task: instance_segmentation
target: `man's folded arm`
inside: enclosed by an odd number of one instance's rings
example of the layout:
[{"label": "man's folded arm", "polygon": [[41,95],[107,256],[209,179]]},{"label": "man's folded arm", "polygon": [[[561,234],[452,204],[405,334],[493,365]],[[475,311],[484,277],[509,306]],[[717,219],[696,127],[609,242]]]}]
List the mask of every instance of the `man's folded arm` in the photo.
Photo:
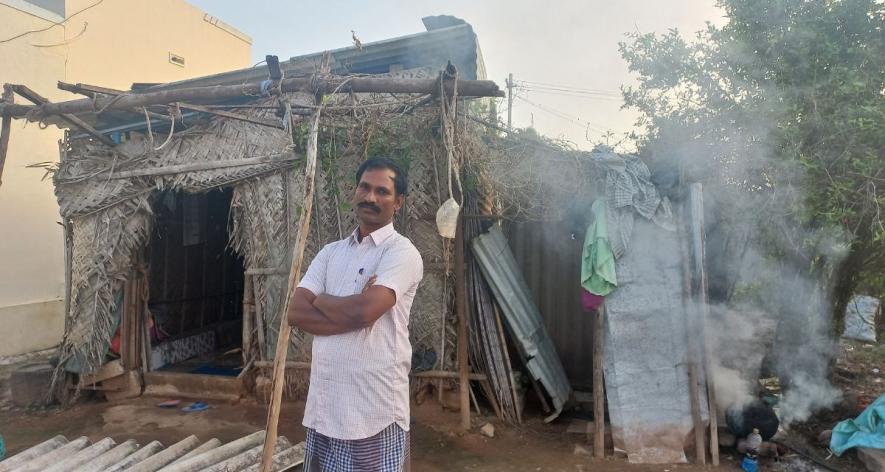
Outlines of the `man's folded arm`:
[{"label": "man's folded arm", "polygon": [[346,333],[355,329],[346,324],[334,321],[313,305],[318,296],[306,288],[297,287],[289,304],[287,314],[287,318],[290,326],[297,327],[311,334],[323,336]]},{"label": "man's folded arm", "polygon": [[339,297],[326,294],[319,295],[313,302],[313,307],[333,323],[338,326],[342,326],[354,330],[365,328],[370,326],[385,313],[391,309],[396,303],[396,295],[394,291],[386,286],[375,285],[367,288],[361,293],[349,296]]}]

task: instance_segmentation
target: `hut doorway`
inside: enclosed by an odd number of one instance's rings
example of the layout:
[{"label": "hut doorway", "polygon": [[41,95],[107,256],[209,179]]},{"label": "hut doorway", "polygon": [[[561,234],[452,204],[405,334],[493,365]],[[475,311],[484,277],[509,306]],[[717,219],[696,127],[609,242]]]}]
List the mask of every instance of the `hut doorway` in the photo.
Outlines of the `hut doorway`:
[{"label": "hut doorway", "polygon": [[152,317],[150,370],[155,374],[169,373],[237,377],[242,366],[241,345],[242,341],[244,268],[242,258],[229,247],[228,223],[231,207],[232,189],[228,188],[201,194],[190,194],[168,191],[159,195],[154,204],[155,223],[147,250],[147,259],[150,271],[148,305]]}]

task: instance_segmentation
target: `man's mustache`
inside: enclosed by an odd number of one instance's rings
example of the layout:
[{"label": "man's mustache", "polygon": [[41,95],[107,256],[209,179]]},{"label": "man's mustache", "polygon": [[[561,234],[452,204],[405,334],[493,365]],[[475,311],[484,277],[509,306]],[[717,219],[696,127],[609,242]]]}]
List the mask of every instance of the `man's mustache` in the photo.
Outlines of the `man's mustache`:
[{"label": "man's mustache", "polygon": [[380,207],[370,203],[363,202],[356,205],[360,208],[364,208],[372,211],[376,213],[380,213],[381,211]]}]

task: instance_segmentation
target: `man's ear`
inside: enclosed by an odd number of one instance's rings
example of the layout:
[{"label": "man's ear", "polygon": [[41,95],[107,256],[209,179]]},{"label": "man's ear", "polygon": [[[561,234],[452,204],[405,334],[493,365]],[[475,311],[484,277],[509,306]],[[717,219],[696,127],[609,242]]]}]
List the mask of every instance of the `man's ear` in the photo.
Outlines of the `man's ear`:
[{"label": "man's ear", "polygon": [[398,194],[395,199],[395,210],[398,211],[401,209],[404,204],[405,196],[404,194]]}]

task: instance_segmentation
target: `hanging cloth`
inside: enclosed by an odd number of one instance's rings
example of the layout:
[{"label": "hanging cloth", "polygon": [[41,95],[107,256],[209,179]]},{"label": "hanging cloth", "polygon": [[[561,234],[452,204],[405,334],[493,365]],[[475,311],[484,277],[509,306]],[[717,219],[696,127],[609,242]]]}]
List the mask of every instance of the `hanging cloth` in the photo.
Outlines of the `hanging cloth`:
[{"label": "hanging cloth", "polygon": [[605,296],[611,293],[617,286],[617,280],[615,266],[615,259],[608,236],[607,204],[605,199],[597,199],[592,206],[593,221],[588,227],[584,241],[581,266],[581,287],[593,295]]}]

